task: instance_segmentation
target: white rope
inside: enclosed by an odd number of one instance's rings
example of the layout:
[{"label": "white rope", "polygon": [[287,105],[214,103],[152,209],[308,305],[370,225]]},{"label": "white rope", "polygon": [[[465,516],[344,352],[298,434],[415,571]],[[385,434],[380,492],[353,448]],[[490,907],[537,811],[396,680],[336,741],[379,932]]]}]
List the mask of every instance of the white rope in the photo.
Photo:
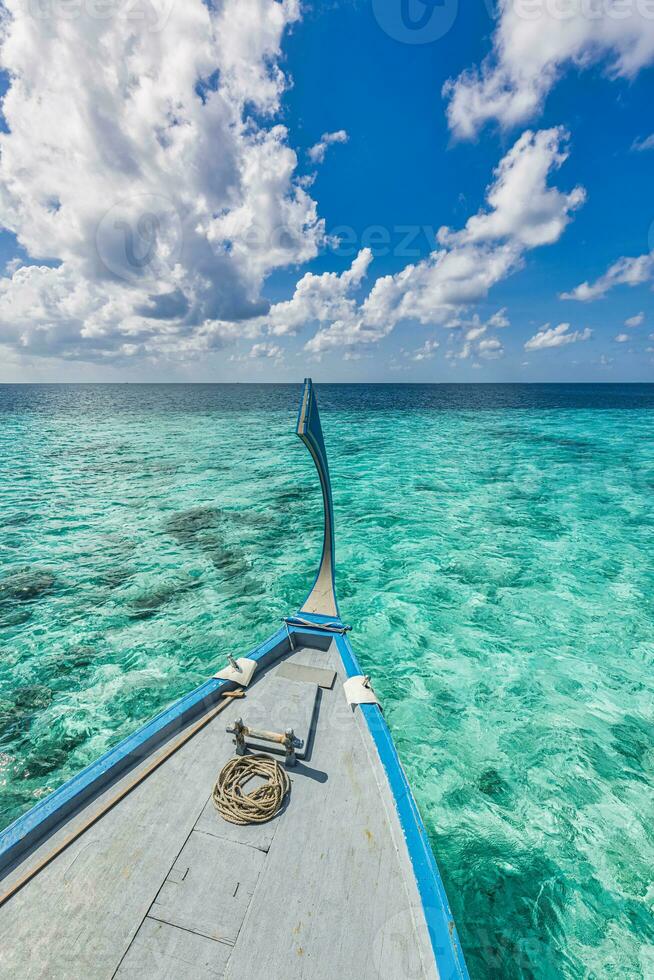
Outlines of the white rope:
[{"label": "white rope", "polygon": [[[273,818],[279,811],[290,788],[290,780],[285,770],[270,756],[263,754],[252,754],[233,758],[224,766],[215,783],[212,794],[213,804],[226,821],[241,825],[265,822]],[[242,791],[245,785],[253,776],[263,777],[266,781],[247,794]]]}]

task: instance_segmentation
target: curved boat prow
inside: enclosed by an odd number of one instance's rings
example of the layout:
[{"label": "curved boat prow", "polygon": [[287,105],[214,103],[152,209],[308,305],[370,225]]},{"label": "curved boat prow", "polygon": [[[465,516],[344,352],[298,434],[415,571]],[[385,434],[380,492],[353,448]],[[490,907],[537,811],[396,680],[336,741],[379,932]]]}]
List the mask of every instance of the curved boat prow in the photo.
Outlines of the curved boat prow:
[{"label": "curved boat prow", "polygon": [[331,485],[326,453],[314,387],[311,378],[304,380],[304,386],[297,423],[297,434],[306,446],[311,454],[317,469],[322,489],[324,509],[324,533],[321,559],[315,582],[298,613],[339,618],[339,613],[334,581],[335,558],[334,545],[334,524]]}]

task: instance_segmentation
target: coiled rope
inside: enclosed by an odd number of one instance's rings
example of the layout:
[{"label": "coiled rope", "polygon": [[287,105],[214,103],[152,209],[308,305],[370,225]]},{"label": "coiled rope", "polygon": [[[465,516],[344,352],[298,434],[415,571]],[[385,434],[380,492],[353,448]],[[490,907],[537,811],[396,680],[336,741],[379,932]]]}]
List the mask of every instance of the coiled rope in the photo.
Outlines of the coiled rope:
[{"label": "coiled rope", "polygon": [[[212,792],[213,803],[223,818],[229,822],[241,825],[266,822],[274,817],[279,811],[290,788],[290,781],[286,772],[274,758],[264,754],[252,754],[233,758],[224,766],[217,779]],[[243,793],[243,786],[255,776],[262,777],[267,781],[248,793]]]}]

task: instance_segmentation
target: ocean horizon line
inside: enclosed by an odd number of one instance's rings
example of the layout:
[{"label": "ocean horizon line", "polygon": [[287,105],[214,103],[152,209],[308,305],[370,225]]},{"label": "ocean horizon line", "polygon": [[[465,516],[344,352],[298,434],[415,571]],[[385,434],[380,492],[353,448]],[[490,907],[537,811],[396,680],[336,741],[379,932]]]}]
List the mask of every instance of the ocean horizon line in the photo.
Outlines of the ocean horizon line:
[{"label": "ocean horizon line", "polygon": [[[468,387],[472,388],[495,387],[544,387],[548,386],[585,388],[596,387],[654,387],[654,381],[585,381],[581,382],[563,381],[533,381],[527,382],[505,381],[348,381],[316,380],[314,384],[347,387],[393,386],[398,387]],[[134,386],[159,386],[182,387],[195,385],[200,386],[227,386],[234,387],[257,386],[295,387],[302,384],[302,380],[292,381],[213,381],[190,380],[186,381],[24,381],[0,382],[0,387],[28,387],[51,386],[61,387]]]}]

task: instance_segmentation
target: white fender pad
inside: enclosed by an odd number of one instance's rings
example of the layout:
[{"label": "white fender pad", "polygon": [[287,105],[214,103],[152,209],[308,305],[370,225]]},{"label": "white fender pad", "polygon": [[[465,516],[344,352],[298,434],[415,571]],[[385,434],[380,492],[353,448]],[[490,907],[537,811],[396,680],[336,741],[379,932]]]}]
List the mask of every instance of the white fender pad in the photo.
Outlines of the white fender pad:
[{"label": "white fender pad", "polygon": [[250,658],[238,658],[236,661],[237,667],[229,665],[212,676],[215,678],[227,680],[236,682],[243,687],[247,687],[251,681],[257,665],[256,661]]},{"label": "white fender pad", "polygon": [[366,703],[379,704],[379,701],[370,685],[369,677],[362,675],[356,675],[344,681],[343,687],[348,704],[353,705]]}]

